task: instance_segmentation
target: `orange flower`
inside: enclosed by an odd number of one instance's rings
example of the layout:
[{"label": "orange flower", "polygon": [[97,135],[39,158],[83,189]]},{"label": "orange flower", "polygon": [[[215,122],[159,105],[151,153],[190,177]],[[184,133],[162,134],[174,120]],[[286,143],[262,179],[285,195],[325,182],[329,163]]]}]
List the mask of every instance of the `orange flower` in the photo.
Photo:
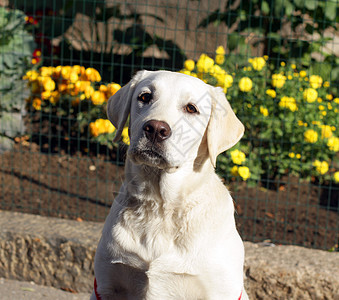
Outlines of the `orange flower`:
[{"label": "orange flower", "polygon": [[106,98],[104,93],[99,91],[94,91],[91,97],[92,103],[95,105],[101,105],[105,102]]},{"label": "orange flower", "polygon": [[106,94],[107,98],[108,98],[114,95],[121,87],[119,84],[115,83],[112,83],[107,85],[107,92]]},{"label": "orange flower", "polygon": [[34,110],[39,110],[40,112],[41,108],[41,99],[37,98],[34,98],[32,104],[32,106],[36,109]]},{"label": "orange flower", "polygon": [[87,68],[85,72],[86,76],[89,81],[96,82],[94,81],[98,82],[101,81],[101,77],[98,71],[93,68]]}]

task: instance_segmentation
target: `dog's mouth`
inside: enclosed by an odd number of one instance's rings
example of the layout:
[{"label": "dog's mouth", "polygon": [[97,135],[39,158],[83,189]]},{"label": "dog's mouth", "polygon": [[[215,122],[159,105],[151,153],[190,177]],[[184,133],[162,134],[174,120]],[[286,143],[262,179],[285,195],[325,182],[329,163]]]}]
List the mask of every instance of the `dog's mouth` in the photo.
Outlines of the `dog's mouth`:
[{"label": "dog's mouth", "polygon": [[145,145],[145,147],[142,147],[130,148],[128,152],[128,155],[134,163],[139,164],[143,164],[163,169],[164,168],[168,167],[168,162],[161,150],[156,147],[153,145]]}]

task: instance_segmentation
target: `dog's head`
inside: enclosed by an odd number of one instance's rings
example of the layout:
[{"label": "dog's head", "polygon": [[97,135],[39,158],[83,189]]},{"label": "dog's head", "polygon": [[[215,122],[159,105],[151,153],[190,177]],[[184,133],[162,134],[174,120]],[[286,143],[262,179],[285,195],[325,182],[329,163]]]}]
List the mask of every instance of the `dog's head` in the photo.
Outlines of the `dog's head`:
[{"label": "dog's head", "polygon": [[194,161],[202,147],[207,149],[206,153],[215,167],[217,155],[236,144],[243,135],[244,127],[232,110],[221,88],[215,88],[208,85],[199,79],[184,74],[165,71],[139,71],[128,84],[123,87],[113,96],[109,99],[107,109],[108,118],[117,129],[115,141],[119,139],[130,114],[129,124],[130,146],[128,150],[128,155],[135,164],[145,164],[163,169],[168,168],[177,168],[190,161]]}]

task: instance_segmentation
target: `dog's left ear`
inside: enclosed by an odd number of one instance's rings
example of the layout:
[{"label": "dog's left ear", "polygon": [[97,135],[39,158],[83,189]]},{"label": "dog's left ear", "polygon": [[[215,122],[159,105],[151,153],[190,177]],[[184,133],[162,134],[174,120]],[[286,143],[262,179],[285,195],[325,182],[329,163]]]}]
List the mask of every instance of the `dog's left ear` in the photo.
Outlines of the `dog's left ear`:
[{"label": "dog's left ear", "polygon": [[128,83],[116,92],[113,96],[109,98],[107,105],[107,116],[116,129],[116,133],[113,141],[115,142],[119,140],[129,115],[131,107],[131,102],[134,91],[137,84],[141,79],[144,75],[146,71],[139,71]]},{"label": "dog's left ear", "polygon": [[214,167],[216,166],[216,159],[219,154],[232,147],[240,140],[244,133],[244,126],[236,116],[227,100],[223,91],[221,88],[215,88],[211,88],[212,104],[212,109],[210,118],[207,129],[207,139],[209,155],[211,162]]}]

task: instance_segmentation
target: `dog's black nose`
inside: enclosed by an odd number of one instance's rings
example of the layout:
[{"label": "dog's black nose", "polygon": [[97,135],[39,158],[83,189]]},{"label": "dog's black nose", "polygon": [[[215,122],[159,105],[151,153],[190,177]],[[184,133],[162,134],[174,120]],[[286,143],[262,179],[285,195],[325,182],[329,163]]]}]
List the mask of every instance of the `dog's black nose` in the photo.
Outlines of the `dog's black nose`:
[{"label": "dog's black nose", "polygon": [[155,120],[151,120],[149,121],[148,121],[144,124],[143,129],[147,138],[148,139],[153,142],[157,142],[159,143],[165,140],[170,137],[172,132],[170,127],[166,122]]}]

